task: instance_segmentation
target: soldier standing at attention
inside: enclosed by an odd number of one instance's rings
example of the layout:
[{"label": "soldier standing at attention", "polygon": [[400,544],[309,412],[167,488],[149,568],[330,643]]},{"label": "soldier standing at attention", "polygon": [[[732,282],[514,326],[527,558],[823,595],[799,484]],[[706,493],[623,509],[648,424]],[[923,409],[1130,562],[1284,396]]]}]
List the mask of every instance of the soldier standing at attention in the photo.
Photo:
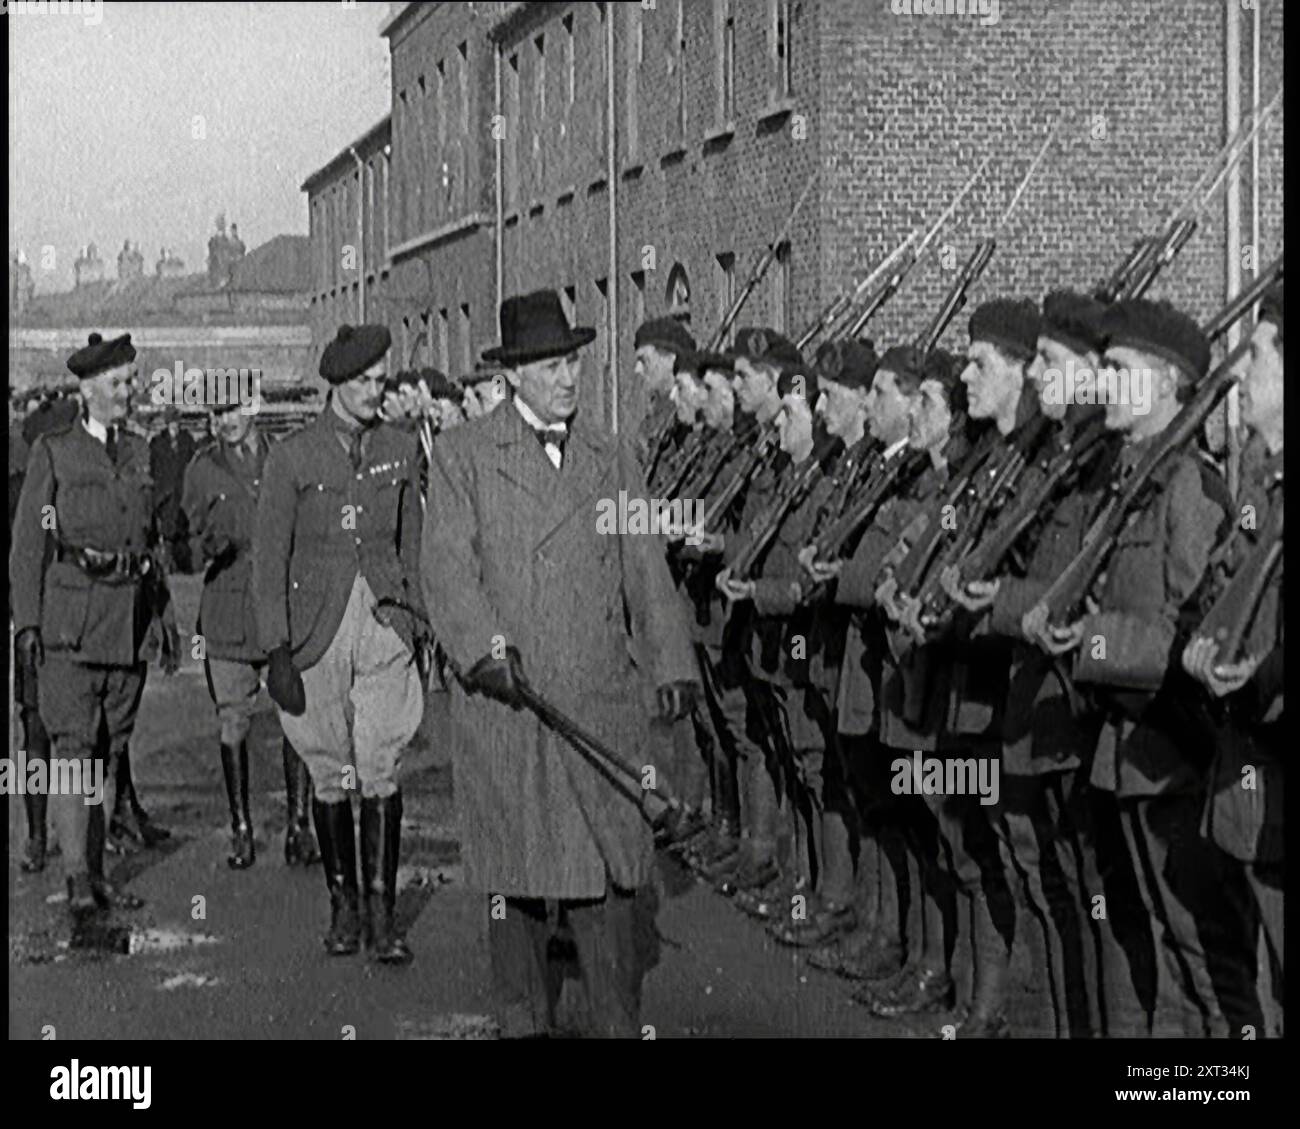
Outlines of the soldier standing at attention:
[{"label": "soldier standing at attention", "polygon": [[[155,530],[147,445],[123,427],[128,412],[135,353],[129,334],[108,340],[92,333],[88,345],[69,358],[68,367],[80,380],[84,411],[80,419],[40,437],[33,446],[15,520],[9,575],[19,664],[39,671],[39,710],[56,756],[83,767],[82,794],[56,795],[49,807],[59,830],[71,913],[76,927],[102,907],[139,908],[142,900],[111,888],[102,872],[107,813],[113,811],[118,761],[133,729],[144,681],[140,651],[152,614]],[[89,772],[102,773],[103,793],[91,804],[84,802],[95,783]],[[108,732],[106,755],[97,750],[101,720]]]},{"label": "soldier standing at attention", "polygon": [[357,953],[362,931],[350,791],[361,791],[361,866],[365,892],[365,932],[376,961],[405,964],[413,958],[394,921],[402,802],[397,776],[401,751],[420,726],[424,697],[415,659],[426,621],[417,575],[421,515],[417,437],[378,420],[390,333],[381,325],[342,326],[322,355],[320,373],[334,387],[320,416],[271,450],[264,467],[254,529],[252,574],[259,643],[268,655],[267,689],[278,708],[284,733],[306,761],[316,792],[312,810],[331,899],[331,926],[324,943],[331,956]]},{"label": "soldier standing at attention", "polygon": [[[226,862],[233,869],[245,869],[255,862],[253,826],[249,808],[248,736],[267,657],[258,643],[256,613],[252,592],[252,541],[257,502],[269,445],[254,426],[254,416],[233,402],[213,407],[211,423],[217,439],[199,449],[186,471],[182,500],[191,540],[192,559],[203,562],[205,570],[197,630],[204,639],[204,665],[208,688],[219,718],[221,760],[232,824],[232,851]],[[304,764],[285,737],[282,750],[288,812],[284,851],[286,863],[307,865],[319,858],[310,820],[311,781]]]},{"label": "soldier standing at attention", "polygon": [[695,351],[695,341],[680,321],[671,317],[661,317],[644,322],[636,332],[634,339],[636,380],[632,385],[630,406],[627,418],[629,433],[635,436],[644,474],[647,460],[655,454],[647,449],[666,424],[673,411],[670,397],[680,361],[690,361]]},{"label": "soldier standing at attention", "polygon": [[601,534],[595,516],[601,498],[646,497],[631,442],[608,435],[598,422],[578,417],[578,349],[596,336],[591,328],[570,329],[555,292],[542,291],[504,301],[500,313],[502,344],[486,356],[505,364],[514,399],[491,415],[449,432],[434,448],[421,566],[425,593],[437,633],[461,679],[450,706],[463,736],[454,749],[467,884],[490,895],[498,908],[487,925],[494,999],[503,1035],[547,1035],[555,1022],[558,982],[549,966],[548,933],[568,924],[590,1010],[583,1030],[598,1036],[639,1036],[642,978],[655,961],[651,831],[638,789],[624,791],[521,705],[520,686],[526,676],[537,692],[638,766],[649,752],[650,691],[664,719],[685,716],[697,676],[681,599],[672,586],[660,536]]},{"label": "soldier standing at attention", "polygon": [[[1071,656],[1075,682],[1098,688],[1103,722],[1091,774],[1092,785],[1117,795],[1124,837],[1157,945],[1158,1001],[1152,1019],[1155,1035],[1239,1035],[1239,1022],[1260,1019],[1236,931],[1242,929],[1240,895],[1221,855],[1199,835],[1210,734],[1186,710],[1193,696],[1168,678],[1179,654],[1180,614],[1204,578],[1229,498],[1215,472],[1186,447],[1173,451],[1151,478],[1149,500],[1128,514],[1094,596],[1096,608],[1066,627],[1047,626],[1036,608],[1027,613],[1026,631],[1050,654]],[[1106,426],[1123,437],[1116,470],[1121,483],[1151,449],[1209,366],[1210,344],[1192,319],[1166,304],[1134,299],[1110,306],[1102,323],[1106,344],[1098,379],[1112,390],[1106,400]],[[1149,404],[1116,393],[1119,370],[1151,373]]]}]

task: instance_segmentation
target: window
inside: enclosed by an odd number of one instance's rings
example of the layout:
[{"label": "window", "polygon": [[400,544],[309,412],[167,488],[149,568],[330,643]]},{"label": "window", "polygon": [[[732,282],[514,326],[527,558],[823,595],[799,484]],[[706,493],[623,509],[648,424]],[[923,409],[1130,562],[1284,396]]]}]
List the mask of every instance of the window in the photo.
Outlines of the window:
[{"label": "window", "polygon": [[458,45],[458,72],[460,128],[462,137],[467,136],[469,129],[469,84],[468,43],[464,41]]},{"label": "window", "polygon": [[716,319],[715,324],[720,325],[730,310],[735,298],[735,255],[730,251],[715,256],[715,291],[717,298]]},{"label": "window", "polygon": [[770,94],[775,101],[790,96],[793,91],[791,5],[790,0],[768,0],[770,71],[771,75]]},{"label": "window", "polygon": [[509,56],[505,74],[505,103],[504,107],[505,127],[504,179],[505,183],[505,206],[507,211],[516,211],[519,206],[518,136],[521,131],[520,112],[520,82],[518,53]]},{"label": "window", "polygon": [[674,55],[670,57],[670,74],[675,73],[674,112],[672,124],[673,140],[680,145],[684,140],[686,132],[686,51],[685,26],[685,0],[678,0],[676,12],[676,36],[674,46]]},{"label": "window", "polygon": [[735,34],[735,21],[734,0],[714,0],[717,38],[717,61],[718,65],[717,80],[717,126],[726,126],[734,120]]},{"label": "window", "polygon": [[546,61],[544,35],[539,35],[533,40],[536,52],[536,76],[535,103],[538,113],[538,119],[544,121],[546,114]]},{"label": "window", "polygon": [[570,105],[574,104],[576,93],[576,66],[573,23],[573,14],[569,13],[563,17],[562,24],[565,35],[565,64],[567,76],[567,97]]},{"label": "window", "polygon": [[418,344],[423,345],[423,364],[431,366],[435,365],[435,354],[433,314],[431,309],[420,313],[421,325],[421,339]]},{"label": "window", "polygon": [[449,326],[448,311],[445,307],[438,311],[438,365],[444,373],[449,373],[450,362],[449,357]]},{"label": "window", "polygon": [[608,279],[602,278],[595,280],[596,306],[595,372],[591,374],[595,379],[597,413],[607,424],[611,421],[606,409],[606,392],[610,362],[610,343],[608,337],[609,312],[608,307]]},{"label": "window", "polygon": [[462,303],[460,307],[460,322],[462,349],[461,359],[462,365],[461,372],[467,374],[473,370],[473,351],[472,326],[469,305]]},{"label": "window", "polygon": [[634,271],[630,276],[632,284],[631,291],[631,320],[634,331],[645,322],[645,291],[646,275],[645,271]]},{"label": "window", "polygon": [[630,165],[636,166],[639,147],[639,129],[638,98],[639,76],[644,54],[644,40],[643,11],[638,3],[623,6],[629,22],[627,45],[626,88],[624,95],[624,103],[626,110],[626,145],[625,160]]},{"label": "window", "polygon": [[778,245],[774,268],[769,272],[770,286],[770,308],[772,312],[773,326],[780,333],[787,334],[790,321],[791,275],[791,244],[787,241]]},{"label": "window", "polygon": [[445,108],[446,104],[445,68],[443,60],[439,60],[436,65],[436,104],[435,108],[437,128],[438,155],[440,159],[442,149],[445,144],[446,134]]}]

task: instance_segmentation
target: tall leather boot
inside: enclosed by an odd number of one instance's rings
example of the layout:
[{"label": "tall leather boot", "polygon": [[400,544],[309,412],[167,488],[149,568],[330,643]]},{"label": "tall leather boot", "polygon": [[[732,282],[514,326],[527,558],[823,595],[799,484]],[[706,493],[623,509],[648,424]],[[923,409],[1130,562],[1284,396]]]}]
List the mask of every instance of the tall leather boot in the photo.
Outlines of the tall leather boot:
[{"label": "tall leather boot", "polygon": [[408,964],[414,956],[395,928],[394,913],[396,899],[402,805],[402,794],[399,790],[386,797],[363,797],[361,805],[361,862],[366,901],[366,932],[373,959],[381,963]]},{"label": "tall leather boot", "polygon": [[[126,840],[140,843],[148,849],[171,837],[170,831],[154,823],[141,804],[133,780],[128,743],[123,748],[117,763],[117,783],[116,798],[109,836],[119,841]],[[106,736],[102,731],[100,740],[106,740]]]},{"label": "tall leather boot", "polygon": [[331,925],[323,943],[329,955],[352,955],[360,948],[360,924],[353,817],[350,801],[346,798],[338,802],[326,804],[313,797],[311,808],[331,902]]},{"label": "tall leather boot", "polygon": [[1005,999],[1010,959],[1007,943],[996,928],[987,898],[981,890],[971,897],[971,932],[973,967],[972,1005],[968,1017],[957,1026],[957,1037],[1004,1038],[1009,1036]]},{"label": "tall leather boot", "polygon": [[319,860],[320,854],[311,826],[310,812],[312,795],[312,781],[306,766],[286,736],[282,742],[282,758],[286,791],[287,819],[284,852],[287,865],[309,865]]},{"label": "tall leather boot", "polygon": [[20,869],[25,873],[38,873],[44,870],[47,842],[46,821],[47,795],[42,792],[34,794],[29,793],[24,796],[24,803],[28,828],[28,838],[23,856],[20,862]]},{"label": "tall leather boot", "polygon": [[234,748],[224,742],[221,746],[221,758],[226,790],[231,817],[232,839],[231,853],[226,860],[231,869],[246,869],[252,866],[255,860],[255,854],[252,824],[249,808],[248,754],[246,741],[242,741]]}]

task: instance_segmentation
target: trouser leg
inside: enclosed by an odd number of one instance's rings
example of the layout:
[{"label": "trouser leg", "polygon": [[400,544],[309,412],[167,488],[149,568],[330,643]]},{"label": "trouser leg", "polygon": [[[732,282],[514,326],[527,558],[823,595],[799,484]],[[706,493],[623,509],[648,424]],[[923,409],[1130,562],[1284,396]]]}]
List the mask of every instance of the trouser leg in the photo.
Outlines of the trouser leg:
[{"label": "trouser leg", "polygon": [[564,902],[564,911],[574,939],[589,1010],[587,1034],[597,1037],[640,1037],[640,1009],[643,968],[637,929],[646,927],[637,917],[645,912],[644,903],[639,907],[636,891],[622,891],[610,886],[604,899],[587,902]]},{"label": "trouser leg", "polygon": [[549,1033],[554,1022],[554,1010],[559,997],[560,981],[548,963],[547,952],[549,933],[546,905],[542,899],[504,897],[497,895],[489,899],[488,943],[494,1010],[503,1038]]},{"label": "trouser leg", "polygon": [[1246,866],[1246,876],[1258,907],[1265,949],[1270,967],[1270,989],[1268,1033],[1280,1037],[1283,1028],[1284,974],[1284,923],[1283,867],[1281,863],[1253,863]]},{"label": "trouser leg", "polygon": [[[25,792],[24,799],[28,839],[21,867],[26,872],[38,872],[44,868],[47,845],[48,790],[38,790]],[[34,701],[29,705],[24,703],[19,711],[23,730],[25,751],[28,763],[45,763],[48,769],[50,741]],[[35,687],[31,687],[34,698]]]}]

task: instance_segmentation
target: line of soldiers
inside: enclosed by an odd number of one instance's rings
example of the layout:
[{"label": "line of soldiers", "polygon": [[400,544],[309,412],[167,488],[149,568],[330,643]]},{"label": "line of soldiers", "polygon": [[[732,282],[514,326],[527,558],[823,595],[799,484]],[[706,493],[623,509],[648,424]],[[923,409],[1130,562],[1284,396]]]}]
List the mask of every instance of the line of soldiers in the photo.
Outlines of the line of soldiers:
[{"label": "line of soldiers", "polygon": [[[1008,1036],[1013,947],[1030,947],[1033,981],[1046,985],[1060,1036],[1231,1035],[1280,1031],[1282,982],[1281,563],[1267,576],[1239,659],[1201,621],[1273,527],[1279,531],[1282,490],[1282,283],[1265,298],[1240,370],[1246,443],[1237,500],[1198,436],[1160,463],[1074,623],[1051,625],[1040,604],[1102,509],[1156,445],[1209,367],[1210,343],[1192,319],[1165,304],[1054,291],[1041,303],[996,298],[972,311],[967,356],[848,340],[824,344],[811,365],[776,331],[742,328],[727,353],[702,353],[676,319],[650,320],[635,336],[643,455],[652,494],[699,503],[670,533],[673,574],[695,613],[695,643],[706,700],[673,735],[673,782],[689,813],[662,831],[661,841],[783,944],[806,951],[809,965],[855,982],[853,999],[881,1018],[955,1010],[958,1037]],[[993,513],[1041,490],[1041,501],[1007,551],[981,555],[980,539],[918,574],[913,553],[940,529],[955,540],[979,497]],[[1028,452],[1010,496],[990,493],[972,468],[1006,466],[1001,451]],[[1149,404],[1113,394],[1118,370],[1153,373]],[[1087,435],[1093,448],[1052,491],[1045,473]],[[958,1002],[956,972],[969,961],[971,992]],[[1060,376],[1093,374],[1063,395]]]}]

